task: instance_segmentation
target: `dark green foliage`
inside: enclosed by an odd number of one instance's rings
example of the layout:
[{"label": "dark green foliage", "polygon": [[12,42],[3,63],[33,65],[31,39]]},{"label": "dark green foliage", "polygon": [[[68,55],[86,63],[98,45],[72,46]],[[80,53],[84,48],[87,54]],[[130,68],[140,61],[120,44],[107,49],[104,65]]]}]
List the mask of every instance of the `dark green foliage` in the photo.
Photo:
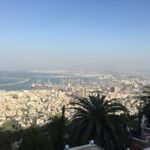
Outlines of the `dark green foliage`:
[{"label": "dark green foliage", "polygon": [[150,101],[148,104],[144,105],[144,106],[141,110],[139,114],[139,117],[141,121],[142,115],[145,115],[147,118],[147,120],[150,128]]},{"label": "dark green foliage", "polygon": [[38,128],[32,127],[34,128],[31,128],[27,129],[20,133],[21,136],[20,136],[23,140],[23,141],[20,147],[20,150],[48,150],[52,149],[52,147],[50,141],[50,140],[47,135],[46,135]]},{"label": "dark green foliage", "polygon": [[[99,94],[97,97],[93,96],[89,96],[89,99],[83,98],[79,98],[75,100],[72,104],[75,111],[75,113],[72,119],[71,129],[72,129],[71,139],[73,140],[73,145],[81,144],[85,144],[89,142],[88,141],[92,139],[95,140],[96,144],[102,147],[107,150],[124,150],[126,146],[127,140],[128,134],[127,136],[126,125],[125,116],[128,112],[128,111],[124,106],[119,103],[114,102],[106,100],[105,101],[105,96],[100,97]],[[118,115],[120,114],[117,114],[122,112],[125,115]]]},{"label": "dark green foliage", "polygon": [[68,121],[65,117],[65,107],[63,107],[62,112],[62,114],[61,115],[57,115],[51,118],[50,119],[50,123],[44,126],[43,129],[50,137],[52,143],[52,147],[53,146],[55,150],[59,150],[63,149],[65,144],[66,144],[68,137]]},{"label": "dark green foliage", "polygon": [[11,150],[12,143],[16,142],[14,141],[20,141],[18,140],[23,139],[23,141],[20,145],[20,146],[19,150],[53,150],[51,142],[47,135],[45,135],[42,131],[41,133],[41,129],[36,127],[33,127],[26,129],[15,132],[1,132],[0,135],[0,150],[3,150],[4,147],[4,150]]},{"label": "dark green foliage", "polygon": [[16,131],[20,129],[21,127],[18,123],[18,122],[14,120],[10,120],[5,122],[1,125],[0,130],[3,131]]},{"label": "dark green foliage", "polygon": [[143,93],[141,97],[141,101],[142,101],[140,106],[139,113],[139,119],[141,120],[143,114],[146,115],[147,119],[148,117],[148,121],[150,124],[150,86],[145,86],[143,89]]},{"label": "dark green foliage", "polygon": [[13,135],[11,133],[7,132],[0,132],[0,150],[11,150],[11,145],[14,139]]},{"label": "dark green foliage", "polygon": [[138,129],[140,121],[139,123],[139,120],[129,120],[127,123],[128,127],[136,130],[137,129]]},{"label": "dark green foliage", "polygon": [[143,89],[143,91],[141,95],[143,96],[140,96],[140,104],[138,108],[139,112],[141,112],[144,107],[148,104],[150,103],[150,86],[145,86]]}]

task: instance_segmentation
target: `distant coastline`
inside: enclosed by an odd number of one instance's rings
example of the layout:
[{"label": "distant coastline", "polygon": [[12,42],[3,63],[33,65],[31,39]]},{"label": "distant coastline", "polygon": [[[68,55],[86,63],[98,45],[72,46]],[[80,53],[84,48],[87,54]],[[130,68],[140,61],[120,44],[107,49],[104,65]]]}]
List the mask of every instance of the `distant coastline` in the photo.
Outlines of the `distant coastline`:
[{"label": "distant coastline", "polygon": [[12,83],[4,83],[0,84],[0,88],[2,86],[10,86],[24,83],[30,81],[30,79],[19,78],[15,78],[14,76],[14,78],[8,77],[0,77],[3,79],[17,79],[21,80],[19,79],[23,80],[18,82]]}]

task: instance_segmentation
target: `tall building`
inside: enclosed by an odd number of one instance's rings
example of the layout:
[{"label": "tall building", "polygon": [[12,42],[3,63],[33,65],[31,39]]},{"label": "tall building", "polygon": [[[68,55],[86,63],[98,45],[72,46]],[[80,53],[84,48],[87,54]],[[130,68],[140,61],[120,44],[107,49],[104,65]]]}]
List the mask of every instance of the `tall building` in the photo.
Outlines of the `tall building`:
[{"label": "tall building", "polygon": [[68,82],[68,88],[71,88],[71,82]]},{"label": "tall building", "polygon": [[81,87],[83,88],[80,88],[80,96],[86,98],[87,96],[87,89],[85,87]]}]

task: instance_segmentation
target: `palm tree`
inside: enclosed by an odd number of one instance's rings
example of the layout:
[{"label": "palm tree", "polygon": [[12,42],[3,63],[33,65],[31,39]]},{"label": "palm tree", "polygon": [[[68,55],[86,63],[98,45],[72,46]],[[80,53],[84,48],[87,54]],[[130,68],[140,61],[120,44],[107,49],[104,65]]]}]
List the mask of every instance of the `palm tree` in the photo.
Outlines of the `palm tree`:
[{"label": "palm tree", "polygon": [[95,96],[89,96],[89,98],[79,98],[75,99],[75,101],[71,103],[72,105],[72,109],[74,110],[74,114],[71,120],[72,121],[71,126],[71,137],[73,141],[72,145],[83,144],[87,143],[91,139],[95,140],[96,144],[107,150],[124,150],[126,146],[127,140],[127,135],[126,126],[125,115],[128,114],[128,110],[124,106],[119,103],[118,103],[113,100],[105,100],[105,96],[102,96],[99,95]]},{"label": "palm tree", "polygon": [[146,115],[149,126],[150,128],[150,86],[145,86],[143,89],[143,96],[142,94],[141,99],[142,103],[141,106],[139,110],[139,117],[141,121],[142,115]]},{"label": "palm tree", "polygon": [[149,85],[144,87],[143,86],[142,96],[140,96],[140,104],[138,109],[140,113],[146,105],[150,103],[150,86]]},{"label": "palm tree", "polygon": [[141,120],[143,114],[146,115],[147,119],[148,117],[148,122],[150,122],[150,86],[145,86],[143,89],[142,96],[140,98],[139,115],[139,119]]}]

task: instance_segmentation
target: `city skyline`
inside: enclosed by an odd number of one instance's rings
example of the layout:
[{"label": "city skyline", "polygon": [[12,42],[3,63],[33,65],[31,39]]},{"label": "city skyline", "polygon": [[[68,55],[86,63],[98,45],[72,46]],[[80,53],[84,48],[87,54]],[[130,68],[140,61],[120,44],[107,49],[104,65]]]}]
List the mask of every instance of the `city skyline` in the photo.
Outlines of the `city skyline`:
[{"label": "city skyline", "polygon": [[103,71],[109,71],[150,72],[149,63],[150,65],[150,42],[149,44],[150,36],[150,12],[149,8],[150,4],[149,0],[141,1],[143,0],[123,1],[116,0],[114,1],[90,0],[72,1],[66,0],[62,1],[58,0],[54,2],[46,0],[20,1],[16,0],[12,1],[8,0],[6,1],[2,0],[0,3],[0,42],[0,70],[16,70],[20,71],[33,70],[73,70],[94,71],[98,72]]}]

